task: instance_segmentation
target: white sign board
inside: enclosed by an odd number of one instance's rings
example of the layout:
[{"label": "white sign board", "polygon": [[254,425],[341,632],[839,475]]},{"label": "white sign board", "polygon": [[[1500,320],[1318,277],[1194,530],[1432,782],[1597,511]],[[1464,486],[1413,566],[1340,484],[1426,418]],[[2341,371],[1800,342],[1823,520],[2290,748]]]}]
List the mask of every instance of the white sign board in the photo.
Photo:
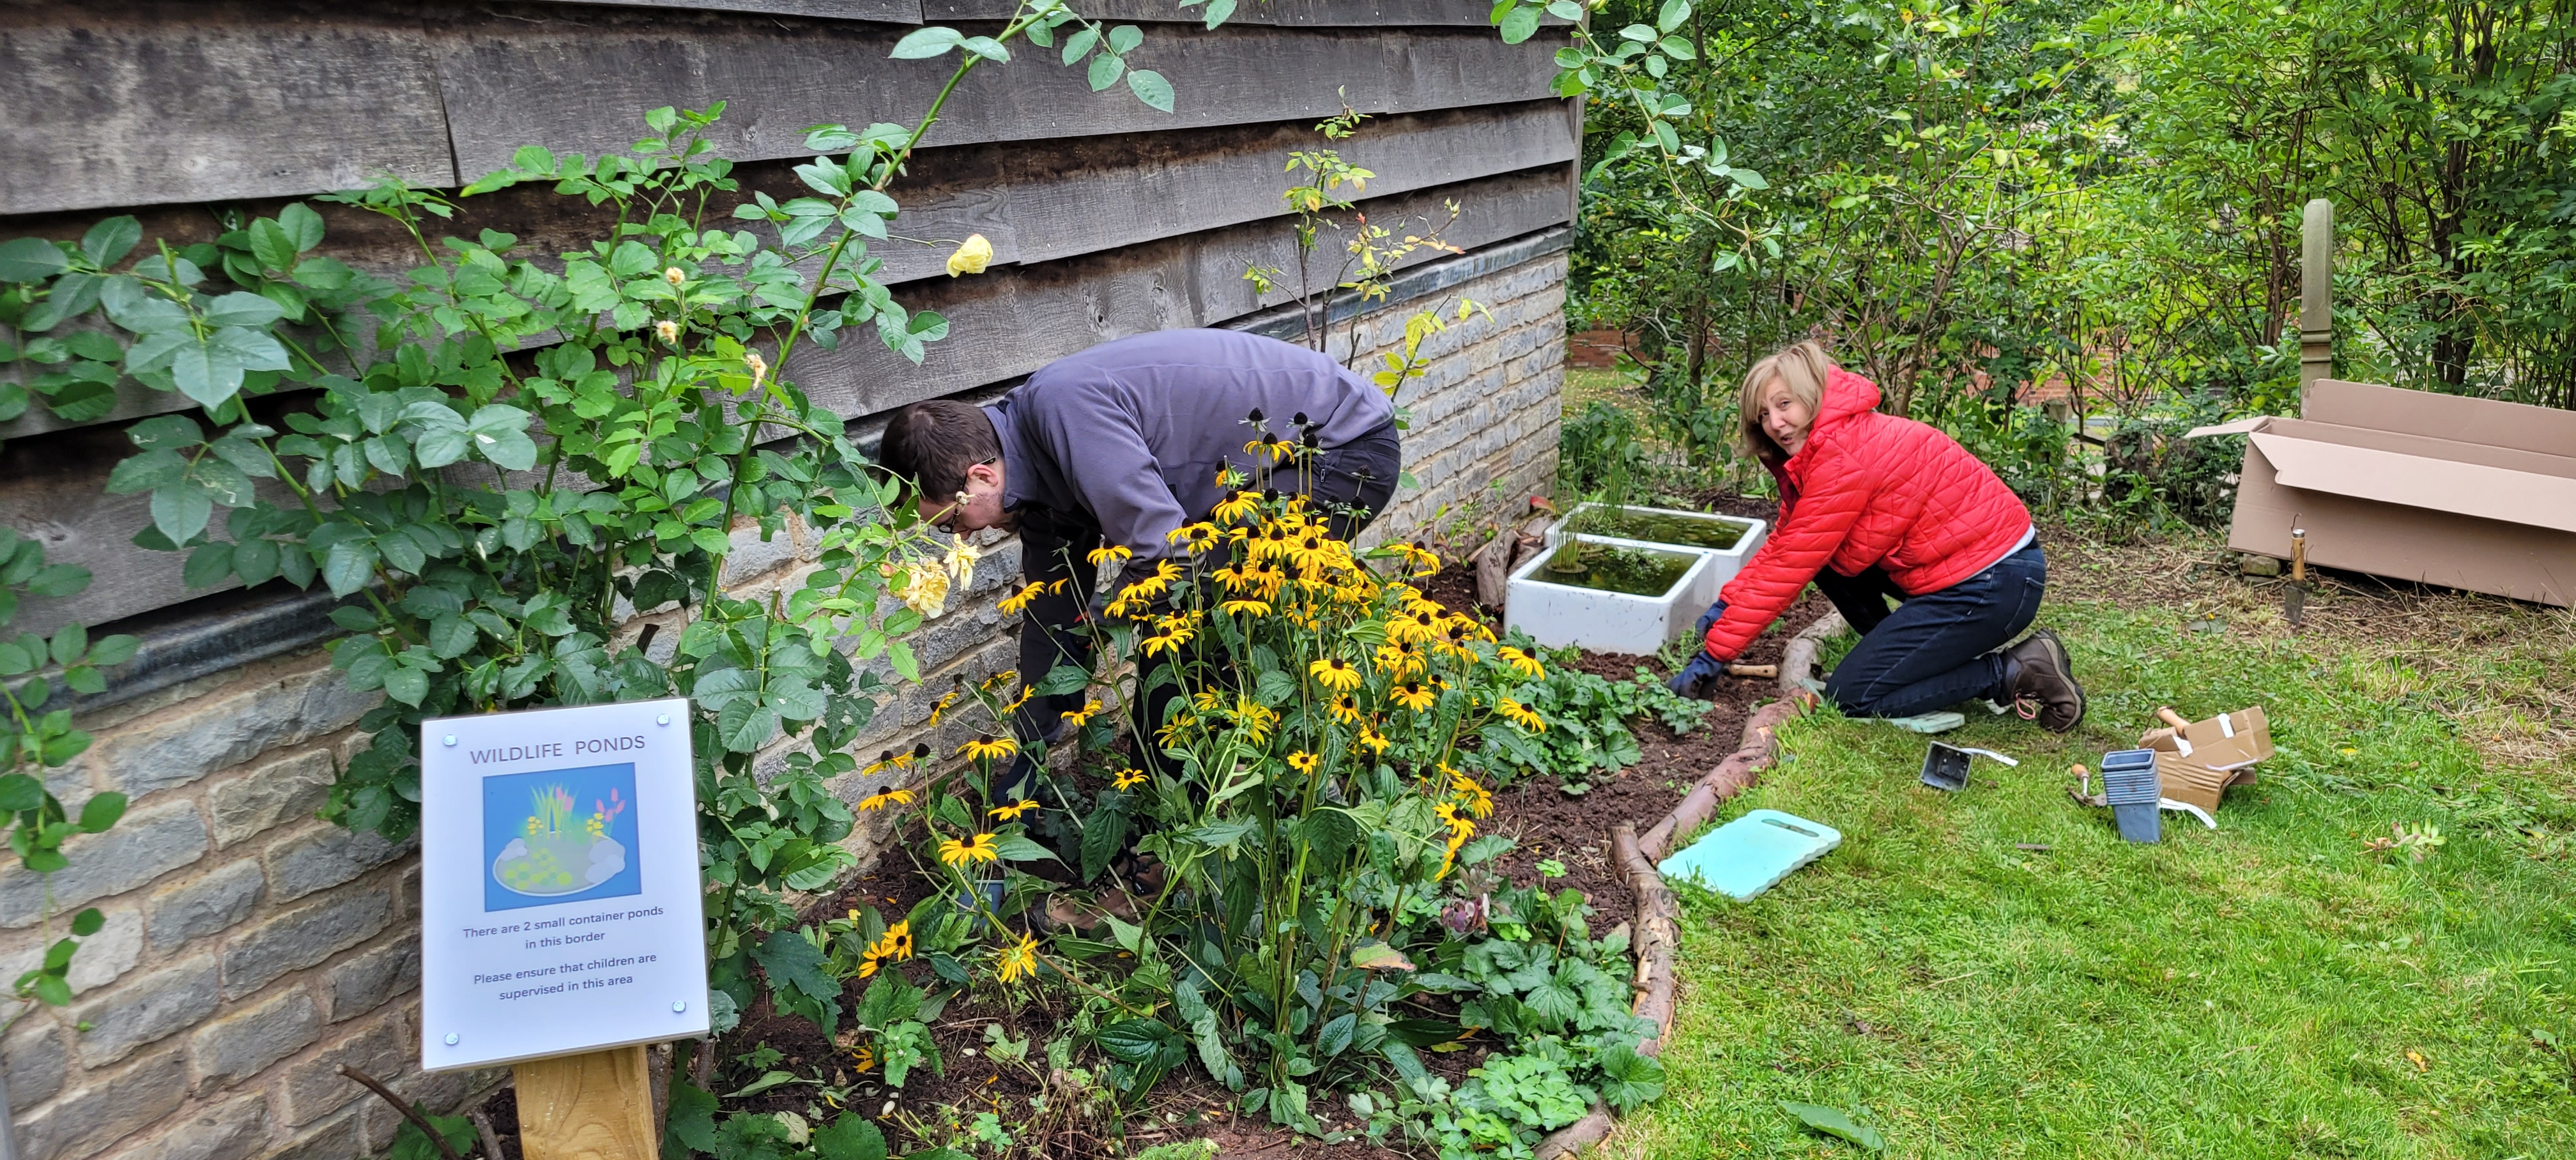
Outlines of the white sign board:
[{"label": "white sign board", "polygon": [[710,1027],[688,702],[671,699],[427,720],[422,735],[422,1065],[427,1070],[457,1069],[703,1035]]}]

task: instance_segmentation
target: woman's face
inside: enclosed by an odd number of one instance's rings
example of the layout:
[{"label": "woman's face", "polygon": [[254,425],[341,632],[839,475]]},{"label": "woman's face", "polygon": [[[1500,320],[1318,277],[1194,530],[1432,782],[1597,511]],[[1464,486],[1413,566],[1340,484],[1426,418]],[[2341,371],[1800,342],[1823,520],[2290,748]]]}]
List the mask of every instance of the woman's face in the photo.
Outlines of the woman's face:
[{"label": "woman's face", "polygon": [[1766,433],[1789,455],[1796,456],[1806,440],[1814,416],[1811,408],[1795,399],[1784,382],[1775,376],[1766,389],[1760,421]]}]

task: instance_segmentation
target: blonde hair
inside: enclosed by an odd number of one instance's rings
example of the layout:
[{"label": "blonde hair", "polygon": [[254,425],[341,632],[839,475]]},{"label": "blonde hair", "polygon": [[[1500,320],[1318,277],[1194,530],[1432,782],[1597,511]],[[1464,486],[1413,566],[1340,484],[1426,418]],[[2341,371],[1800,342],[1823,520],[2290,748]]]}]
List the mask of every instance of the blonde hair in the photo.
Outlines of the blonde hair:
[{"label": "blonde hair", "polygon": [[1754,363],[1743,378],[1739,397],[1740,437],[1745,451],[1772,464],[1782,462],[1789,456],[1763,428],[1762,417],[1770,384],[1776,380],[1786,387],[1792,399],[1807,407],[1812,417],[1819,409],[1826,379],[1833,365],[1820,342],[1808,340],[1784,348]]}]

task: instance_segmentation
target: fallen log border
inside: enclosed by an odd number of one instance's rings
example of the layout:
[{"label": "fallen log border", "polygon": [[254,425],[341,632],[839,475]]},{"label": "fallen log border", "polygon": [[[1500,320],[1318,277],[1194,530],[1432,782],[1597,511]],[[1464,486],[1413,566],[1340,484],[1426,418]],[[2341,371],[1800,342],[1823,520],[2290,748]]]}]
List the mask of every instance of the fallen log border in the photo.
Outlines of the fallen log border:
[{"label": "fallen log border", "polygon": [[[1678,901],[1655,867],[1674,841],[1710,820],[1718,804],[1749,788],[1775,759],[1777,726],[1817,704],[1817,697],[1801,680],[1810,677],[1823,641],[1847,627],[1839,613],[1829,612],[1797,633],[1786,646],[1778,680],[1782,698],[1759,708],[1746,720],[1738,748],[1696,782],[1671,812],[1640,836],[1633,822],[1617,822],[1610,834],[1612,854],[1636,898],[1632,948],[1636,960],[1634,1014],[1655,1021],[1655,1033],[1637,1046],[1638,1054],[1657,1058],[1670,1034],[1677,1001]],[[1585,1116],[1545,1137],[1535,1149],[1536,1160],[1568,1160],[1601,1141],[1617,1123],[1616,1115],[1597,1099]]]}]

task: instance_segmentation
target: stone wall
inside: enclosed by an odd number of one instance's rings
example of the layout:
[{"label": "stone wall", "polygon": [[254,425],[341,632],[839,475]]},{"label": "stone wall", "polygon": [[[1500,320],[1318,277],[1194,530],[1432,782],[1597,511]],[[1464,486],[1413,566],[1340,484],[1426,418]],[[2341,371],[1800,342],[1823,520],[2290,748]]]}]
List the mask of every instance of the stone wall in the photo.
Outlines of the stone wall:
[{"label": "stone wall", "polygon": [[[89,795],[113,789],[131,795],[131,811],[111,833],[67,842],[72,868],[44,883],[11,863],[0,875],[0,969],[11,979],[33,964],[79,906],[100,906],[108,921],[76,958],[74,1006],[29,1011],[0,1042],[17,1143],[23,1160],[248,1160],[268,1156],[336,1160],[382,1150],[399,1116],[334,1069],[348,1063],[435,1107],[451,1107],[498,1080],[498,1073],[424,1075],[418,1071],[418,851],[314,819],[336,766],[362,742],[350,726],[377,696],[350,694],[317,649],[205,677],[116,707],[80,723],[98,738],[91,751],[53,780],[74,811]],[[1512,507],[1553,478],[1562,365],[1564,257],[1561,247],[1513,265],[1460,277],[1361,319],[1361,366],[1372,367],[1415,309],[1464,296],[1488,309],[1428,343],[1434,365],[1399,396],[1413,416],[1404,459],[1419,486],[1402,492],[1371,538],[1427,536],[1489,504]],[[946,753],[964,737],[926,735],[930,702],[957,677],[982,677],[1012,664],[1014,623],[996,604],[1018,581],[1017,544],[994,543],[956,603],[912,640],[926,677],[882,708],[862,752],[929,741]],[[728,566],[728,584],[745,593],[796,582],[810,540],[792,532],[766,545],[746,532]],[[876,787],[857,778],[835,789],[851,801]],[[862,858],[873,858],[879,834],[853,836]],[[1453,269],[1480,271],[1471,254]]]}]

